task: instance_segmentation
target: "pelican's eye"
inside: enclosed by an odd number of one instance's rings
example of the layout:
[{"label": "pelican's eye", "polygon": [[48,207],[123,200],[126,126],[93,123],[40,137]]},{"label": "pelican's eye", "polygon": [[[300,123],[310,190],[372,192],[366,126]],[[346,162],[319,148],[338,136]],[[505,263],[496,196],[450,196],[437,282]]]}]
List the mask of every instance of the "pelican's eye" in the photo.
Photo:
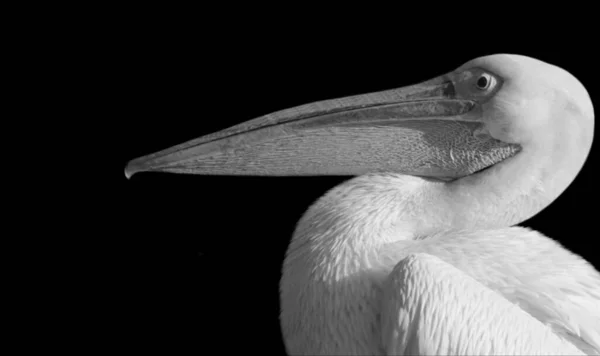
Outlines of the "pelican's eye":
[{"label": "pelican's eye", "polygon": [[476,88],[482,91],[486,91],[492,89],[493,89],[496,84],[495,78],[491,75],[487,73],[482,73],[477,79],[475,83]]}]

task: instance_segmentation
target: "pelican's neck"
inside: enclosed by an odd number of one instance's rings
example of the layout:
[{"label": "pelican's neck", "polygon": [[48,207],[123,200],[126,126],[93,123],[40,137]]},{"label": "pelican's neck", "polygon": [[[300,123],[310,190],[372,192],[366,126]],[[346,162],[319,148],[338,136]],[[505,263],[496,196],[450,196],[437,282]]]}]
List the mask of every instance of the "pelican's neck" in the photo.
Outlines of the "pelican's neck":
[{"label": "pelican's neck", "polygon": [[[407,230],[408,219],[401,219],[418,207],[418,192],[424,181],[420,178],[398,175],[367,175],[350,180],[333,189],[311,206],[299,223],[287,253],[284,263],[281,284],[281,322],[283,335],[290,354],[384,354],[378,337],[379,333],[378,297],[381,281],[389,271],[376,258],[375,253],[384,241],[391,242]],[[403,238],[411,238],[407,233]]]},{"label": "pelican's neck", "polygon": [[427,215],[439,218],[434,225],[430,219],[427,226],[420,227],[419,234],[425,235],[442,230],[453,229],[489,229],[507,227],[520,223],[536,214],[552,202],[566,187],[567,183],[560,189],[556,189],[546,168],[548,164],[546,155],[541,154],[541,150],[529,146],[524,148],[520,153],[481,172],[446,184],[435,186],[430,193],[436,200],[428,204]]}]

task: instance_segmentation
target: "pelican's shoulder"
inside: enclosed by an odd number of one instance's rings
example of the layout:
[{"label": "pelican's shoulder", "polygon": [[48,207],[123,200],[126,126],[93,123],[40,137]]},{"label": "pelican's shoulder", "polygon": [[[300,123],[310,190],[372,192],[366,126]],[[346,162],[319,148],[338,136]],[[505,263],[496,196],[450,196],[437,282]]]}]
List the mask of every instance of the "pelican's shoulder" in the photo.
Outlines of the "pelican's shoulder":
[{"label": "pelican's shoulder", "polygon": [[477,280],[471,278],[461,270],[433,255],[424,253],[411,253],[397,264],[383,286],[382,303],[382,341],[389,354],[480,354],[492,349],[499,354],[547,354],[553,352],[561,354],[582,354],[573,343],[560,337],[538,319],[534,318],[517,305]]},{"label": "pelican's shoulder", "polygon": [[566,339],[585,352],[600,352],[600,273],[589,263],[579,256],[566,249],[557,242],[535,231],[520,227],[475,231],[458,231],[439,233],[423,240],[397,243],[386,246],[383,250],[388,259],[402,261],[405,257],[415,253],[425,253],[436,257],[460,270],[522,309],[549,327],[557,334]]}]

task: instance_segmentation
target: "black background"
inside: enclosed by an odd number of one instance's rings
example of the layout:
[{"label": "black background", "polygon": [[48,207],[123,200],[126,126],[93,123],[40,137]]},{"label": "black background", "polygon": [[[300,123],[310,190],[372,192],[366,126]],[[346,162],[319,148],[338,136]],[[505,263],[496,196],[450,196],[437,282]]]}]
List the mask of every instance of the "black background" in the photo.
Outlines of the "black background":
[{"label": "black background", "polygon": [[[440,33],[433,35],[397,29],[384,38],[347,31],[358,22],[348,22],[343,26],[324,29],[312,26],[319,19],[285,19],[256,18],[243,21],[227,19],[208,25],[203,22],[210,14],[196,20],[180,14],[163,14],[157,9],[150,14],[141,13],[130,14],[125,25],[121,23],[108,58],[117,79],[108,99],[117,105],[115,112],[124,141],[115,174],[122,176],[124,217],[123,238],[115,248],[122,251],[126,262],[116,299],[121,311],[118,326],[122,337],[143,348],[192,349],[215,352],[258,351],[265,354],[284,354],[279,325],[279,284],[281,264],[296,222],[312,202],[348,177],[270,178],[250,177],[212,177],[158,173],[141,173],[126,181],[122,171],[127,161],[274,111],[314,101],[394,88],[419,82],[450,71],[472,58],[493,53],[517,53],[537,58],[564,68],[580,79],[594,98],[598,93],[591,75],[596,64],[590,51],[578,46],[556,47],[557,38],[546,38],[547,44],[515,37],[507,44]],[[594,214],[592,181],[594,164],[600,161],[599,150],[595,147],[578,178],[551,206],[524,224],[558,240],[569,249],[591,261],[595,259]]]}]

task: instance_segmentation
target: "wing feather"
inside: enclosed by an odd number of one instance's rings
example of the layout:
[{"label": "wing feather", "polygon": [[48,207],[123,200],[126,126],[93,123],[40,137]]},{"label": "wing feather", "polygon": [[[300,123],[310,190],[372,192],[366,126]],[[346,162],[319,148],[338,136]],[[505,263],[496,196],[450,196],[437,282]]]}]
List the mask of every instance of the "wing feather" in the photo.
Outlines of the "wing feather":
[{"label": "wing feather", "polygon": [[386,281],[382,302],[382,335],[384,345],[389,355],[417,354],[422,355],[440,354],[483,355],[508,354],[531,355],[584,355],[574,345],[555,334],[552,330],[520,308],[456,268],[431,255],[419,253],[408,256],[398,263]]},{"label": "wing feather", "polygon": [[454,268],[465,277],[469,276],[484,287],[523,311],[540,322],[560,338],[566,340],[586,354],[600,354],[600,275],[594,267],[580,257],[567,250],[555,241],[537,232],[521,227],[480,231],[459,231],[432,236],[424,240],[399,242],[385,247],[383,254],[390,259],[387,263],[393,265],[411,254],[422,253],[432,256]]}]

